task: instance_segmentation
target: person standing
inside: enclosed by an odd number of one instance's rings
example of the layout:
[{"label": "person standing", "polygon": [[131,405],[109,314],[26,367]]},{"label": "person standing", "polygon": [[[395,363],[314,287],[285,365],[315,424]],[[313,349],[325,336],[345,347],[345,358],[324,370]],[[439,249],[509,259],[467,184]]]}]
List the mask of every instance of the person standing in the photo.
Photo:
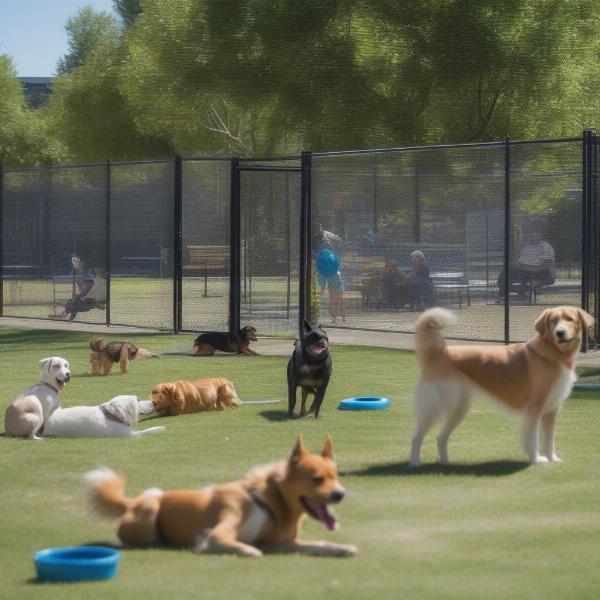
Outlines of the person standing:
[{"label": "person standing", "polygon": [[[346,319],[344,303],[344,285],[340,269],[336,273],[328,277],[323,276],[321,273],[317,272],[319,285],[322,295],[326,286],[327,287],[329,296],[329,312],[332,318],[332,323],[335,324],[338,316],[340,315],[344,324]],[[321,223],[316,223],[313,232],[313,252],[316,257],[321,250],[327,249],[333,252],[340,258],[344,248],[344,242],[342,238],[331,232],[324,229]]]}]

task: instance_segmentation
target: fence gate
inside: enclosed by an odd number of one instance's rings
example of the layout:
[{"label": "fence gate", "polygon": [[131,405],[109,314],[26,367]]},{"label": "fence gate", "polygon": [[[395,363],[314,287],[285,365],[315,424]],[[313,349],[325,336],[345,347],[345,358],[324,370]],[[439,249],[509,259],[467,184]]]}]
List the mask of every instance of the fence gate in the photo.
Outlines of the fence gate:
[{"label": "fence gate", "polygon": [[239,305],[241,326],[252,323],[261,334],[293,333],[297,331],[299,314],[300,236],[300,165],[297,159],[283,159],[275,161],[240,161],[237,171],[238,176],[240,231],[239,281],[240,289]]}]

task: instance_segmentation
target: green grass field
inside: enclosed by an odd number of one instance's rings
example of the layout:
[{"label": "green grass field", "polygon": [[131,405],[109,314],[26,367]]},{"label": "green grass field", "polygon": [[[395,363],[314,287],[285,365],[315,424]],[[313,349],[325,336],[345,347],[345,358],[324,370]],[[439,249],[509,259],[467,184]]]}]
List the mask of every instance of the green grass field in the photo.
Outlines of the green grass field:
[{"label": "green grass field", "polygon": [[[597,598],[600,580],[596,562],[600,552],[598,393],[576,391],[568,402],[558,423],[557,447],[564,461],[561,465],[528,467],[517,444],[517,423],[483,401],[476,401],[472,415],[450,440],[452,467],[435,466],[434,435],[426,440],[423,457],[428,466],[410,471],[405,464],[412,430],[411,392],[417,375],[413,353],[358,347],[333,347],[334,373],[320,419],[286,420],[285,357],[220,357],[204,359],[169,355],[131,364],[129,375],[92,378],[88,371],[87,333],[0,330],[0,353],[3,375],[1,409],[38,377],[37,359],[58,354],[70,360],[74,377],[63,394],[63,406],[100,403],[121,392],[147,397],[154,382],[219,375],[232,378],[243,400],[282,398],[280,404],[248,405],[227,413],[200,414],[152,420],[151,424],[165,424],[166,433],[137,440],[47,439],[36,443],[0,437],[0,598],[217,598],[238,599],[329,598],[508,599]],[[348,494],[337,510],[342,530],[330,534],[314,521],[304,523],[304,537],[356,544],[360,555],[346,560],[294,556],[267,556],[259,560],[203,555],[173,549],[123,550],[119,575],[111,581],[65,585],[35,583],[31,553],[39,548],[116,541],[113,524],[89,517],[80,478],[86,470],[104,464],[128,475],[128,491],[135,494],[150,486],[191,487],[237,479],[250,467],[286,456],[300,432],[310,450],[320,450],[326,432],[332,433],[339,470]],[[394,402],[390,412],[350,413],[335,410],[339,399],[362,394],[388,395]],[[134,342],[159,352],[182,346],[182,336],[133,336]]]}]

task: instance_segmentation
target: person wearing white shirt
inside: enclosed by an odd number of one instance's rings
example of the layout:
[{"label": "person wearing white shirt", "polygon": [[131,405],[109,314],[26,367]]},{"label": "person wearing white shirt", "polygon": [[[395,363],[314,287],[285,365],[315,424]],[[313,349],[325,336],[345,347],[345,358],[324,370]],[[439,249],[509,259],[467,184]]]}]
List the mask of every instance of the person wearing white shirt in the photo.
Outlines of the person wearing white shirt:
[{"label": "person wearing white shirt", "polygon": [[[555,281],[553,272],[555,260],[555,253],[553,247],[547,242],[542,239],[539,231],[535,231],[530,234],[529,239],[523,244],[520,250],[518,264],[511,269],[511,281],[519,284],[518,294],[520,298],[526,299],[531,288],[551,285]],[[504,298],[504,271],[502,271],[498,278],[499,298]]]}]

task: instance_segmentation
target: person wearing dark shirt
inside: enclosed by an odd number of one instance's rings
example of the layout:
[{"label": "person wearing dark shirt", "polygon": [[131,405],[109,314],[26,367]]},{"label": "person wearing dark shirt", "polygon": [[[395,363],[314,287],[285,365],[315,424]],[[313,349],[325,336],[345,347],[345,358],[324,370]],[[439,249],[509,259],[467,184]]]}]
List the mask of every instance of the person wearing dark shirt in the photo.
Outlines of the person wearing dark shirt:
[{"label": "person wearing dark shirt", "polygon": [[425,308],[433,304],[434,291],[429,268],[425,263],[425,255],[419,250],[415,250],[410,255],[413,266],[408,275],[409,285],[411,300],[411,306],[415,309]]}]

